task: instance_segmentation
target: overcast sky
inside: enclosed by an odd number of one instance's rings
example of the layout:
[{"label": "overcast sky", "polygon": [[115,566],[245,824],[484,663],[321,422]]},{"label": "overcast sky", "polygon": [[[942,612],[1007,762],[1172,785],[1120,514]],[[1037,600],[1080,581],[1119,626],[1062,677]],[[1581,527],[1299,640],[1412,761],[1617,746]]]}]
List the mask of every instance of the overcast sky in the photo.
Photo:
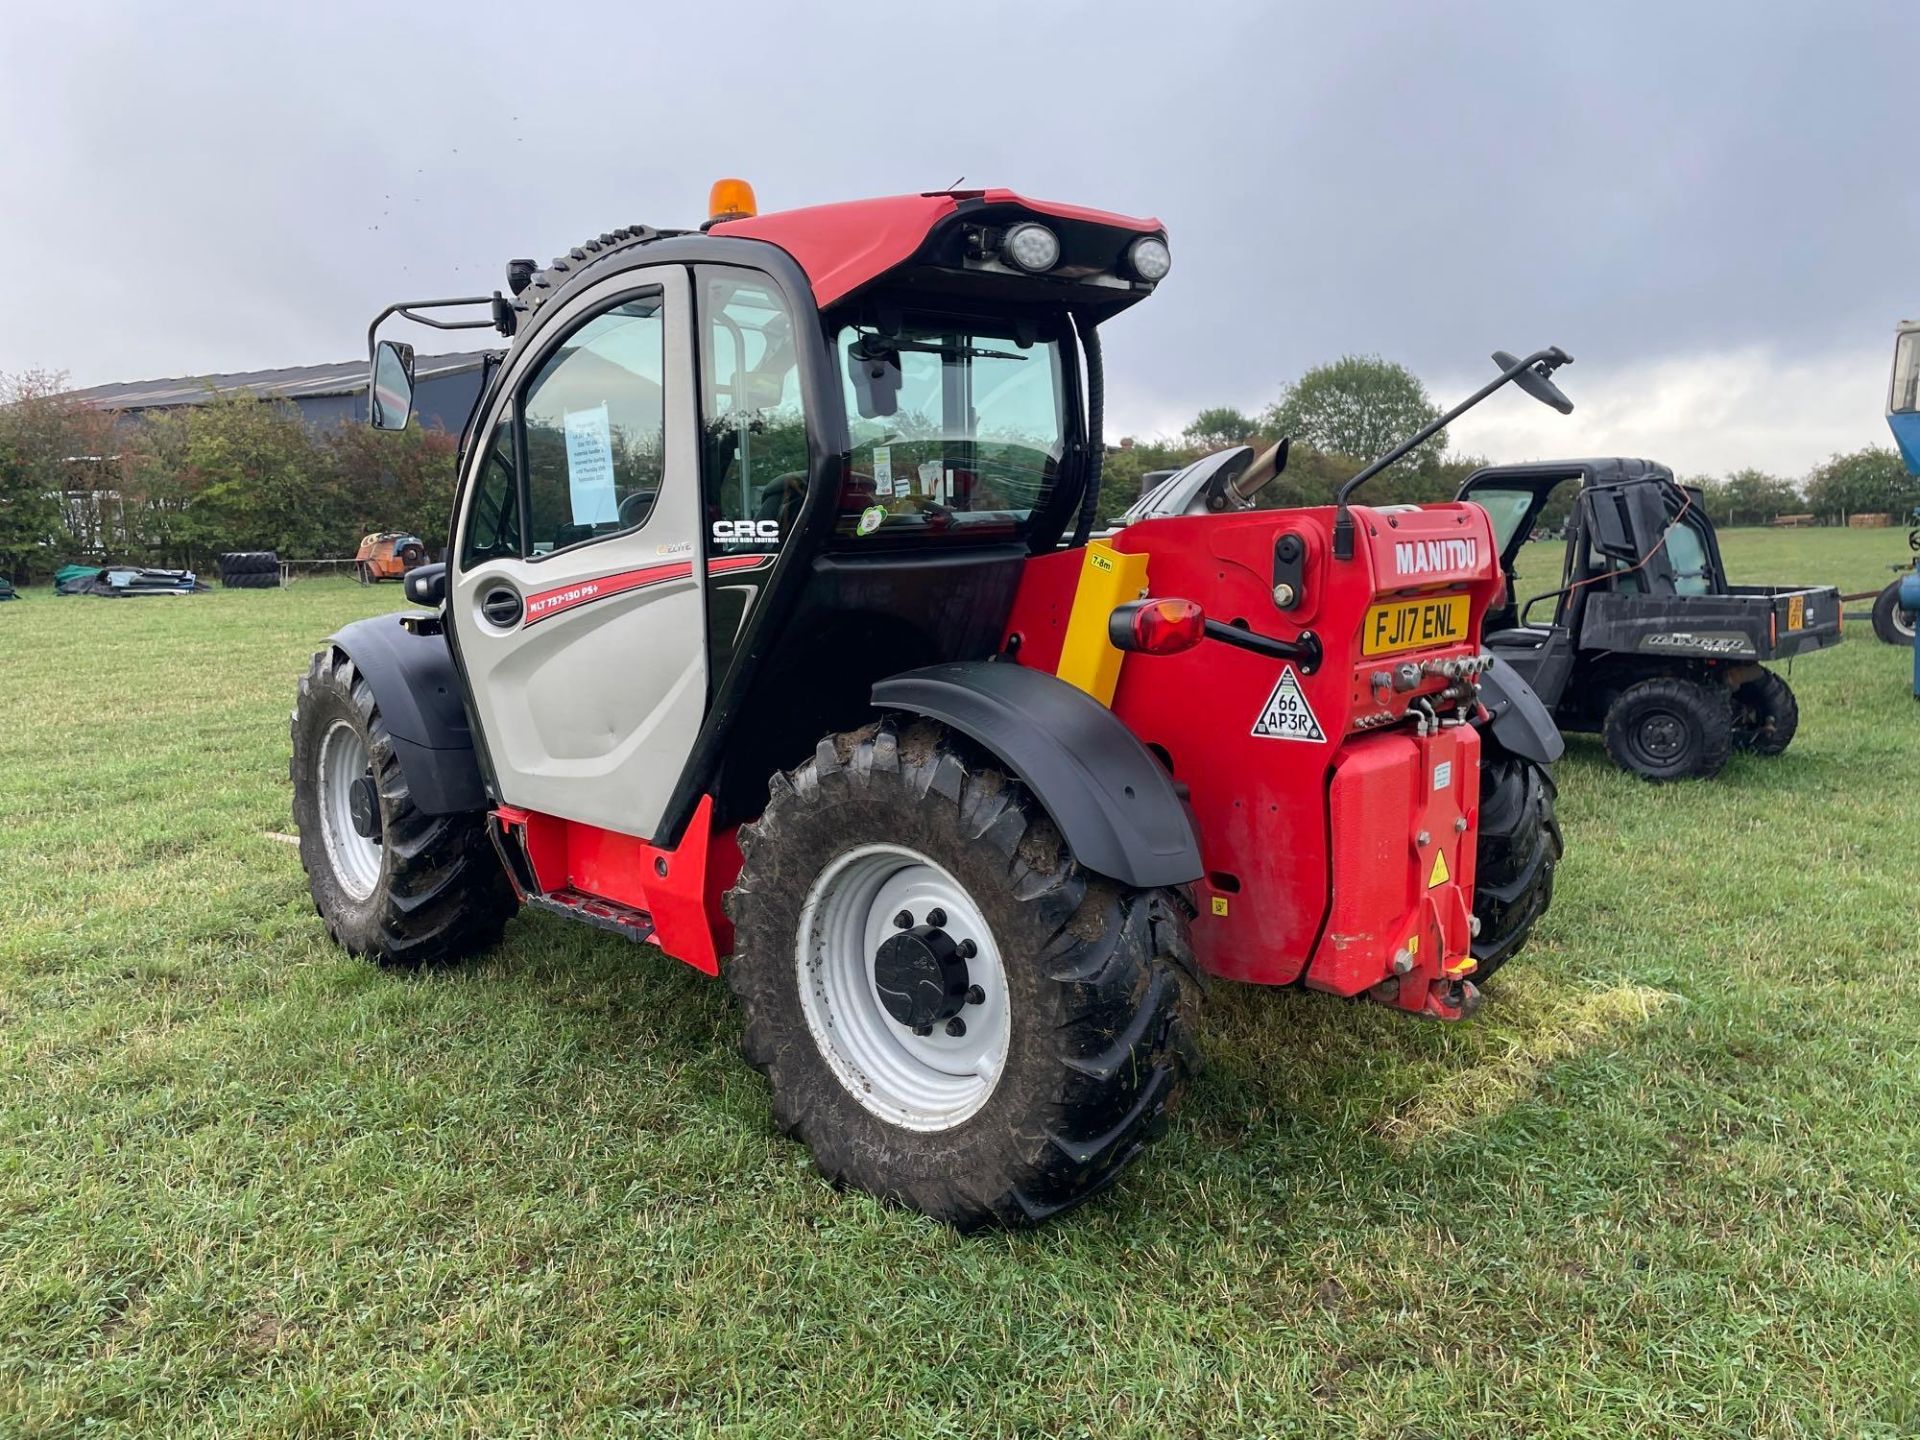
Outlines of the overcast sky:
[{"label": "overcast sky", "polygon": [[[1833,451],[1886,442],[1882,413],[1894,321],[1920,310],[1920,3],[1258,4],[711,4],[193,4],[12,5],[0,25],[0,257],[10,284],[0,370],[62,369],[76,385],[347,359],[363,352],[366,321],[388,300],[496,289],[511,255],[547,256],[620,223],[697,224],[713,177],[751,178],[764,210],[968,182],[1162,218],[1176,262],[1160,292],[1107,331],[1111,433],[1173,431],[1209,403],[1260,408],[1305,367],[1353,351],[1403,360],[1444,400],[1479,382],[1490,351],[1560,344],[1578,359],[1562,380],[1579,407],[1568,420],[1513,393],[1497,397],[1455,432],[1455,447],[1510,460],[1574,453],[1642,453],[1695,473],[1753,464],[1795,476]],[[461,347],[423,332],[422,350]]]}]

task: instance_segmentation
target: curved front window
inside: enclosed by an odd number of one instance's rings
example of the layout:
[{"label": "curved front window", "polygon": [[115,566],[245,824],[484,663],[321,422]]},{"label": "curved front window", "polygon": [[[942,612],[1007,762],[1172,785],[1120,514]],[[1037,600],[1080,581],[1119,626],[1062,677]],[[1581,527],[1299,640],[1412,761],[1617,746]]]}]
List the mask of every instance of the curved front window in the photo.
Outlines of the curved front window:
[{"label": "curved front window", "polygon": [[850,463],[840,502],[840,534],[953,536],[1018,532],[1033,513],[1045,506],[1060,478],[1067,440],[1067,385],[1060,343],[1051,339],[1002,333],[978,324],[907,317],[884,329],[870,324],[845,324],[835,335],[835,359],[843,385],[851,446]]}]

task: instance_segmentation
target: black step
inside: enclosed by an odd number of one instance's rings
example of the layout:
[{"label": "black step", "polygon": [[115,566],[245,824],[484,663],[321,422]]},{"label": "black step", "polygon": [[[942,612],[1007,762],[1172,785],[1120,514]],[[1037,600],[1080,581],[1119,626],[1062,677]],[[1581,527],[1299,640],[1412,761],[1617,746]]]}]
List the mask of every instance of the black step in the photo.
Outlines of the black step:
[{"label": "black step", "polygon": [[544,894],[529,894],[524,901],[526,905],[579,920],[638,942],[646,942],[652,939],[655,931],[654,923],[646,912],[603,898],[568,889]]}]

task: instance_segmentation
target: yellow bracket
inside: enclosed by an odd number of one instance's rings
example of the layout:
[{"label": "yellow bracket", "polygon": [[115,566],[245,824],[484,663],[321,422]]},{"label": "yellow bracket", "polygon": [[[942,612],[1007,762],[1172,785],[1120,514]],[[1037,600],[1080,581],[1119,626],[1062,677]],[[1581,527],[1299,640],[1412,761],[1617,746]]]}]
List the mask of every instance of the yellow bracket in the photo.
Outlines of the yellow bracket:
[{"label": "yellow bracket", "polygon": [[1124,656],[1108,639],[1108,621],[1113,610],[1122,603],[1145,596],[1147,584],[1147,555],[1120,552],[1104,541],[1094,540],[1087,545],[1056,673],[1059,678],[1083,690],[1104,705],[1110,706]]}]

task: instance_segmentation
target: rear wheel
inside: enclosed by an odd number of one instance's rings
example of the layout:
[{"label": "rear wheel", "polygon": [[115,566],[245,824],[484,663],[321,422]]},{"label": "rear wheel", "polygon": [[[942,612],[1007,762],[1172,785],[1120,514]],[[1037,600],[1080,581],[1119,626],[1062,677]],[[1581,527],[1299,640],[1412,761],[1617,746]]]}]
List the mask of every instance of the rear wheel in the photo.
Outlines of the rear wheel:
[{"label": "rear wheel", "polygon": [[301,685],[291,722],[294,817],[312,899],[332,938],[346,950],[384,964],[409,966],[463,958],[495,943],[518,904],[478,813],[426,816],[414,803],[371,688],[346,654],[330,649],[318,653]]},{"label": "rear wheel", "polygon": [[1739,749],[1761,756],[1778,756],[1787,749],[1797,731],[1798,718],[1797,703],[1789,684],[1776,673],[1763,670],[1759,675],[1733,688],[1731,696],[1734,744]]},{"label": "rear wheel", "polygon": [[1483,731],[1473,916],[1478,925],[1470,950],[1477,963],[1472,979],[1482,983],[1525,945],[1532,929],[1551,903],[1555,869],[1565,847],[1555,812],[1556,787],[1547,768],[1512,753]]},{"label": "rear wheel", "polygon": [[1162,1128],[1195,1062],[1186,1025],[1197,989],[1183,897],[1165,890],[1129,890],[1082,870],[1024,787],[960,749],[939,726],[885,724],[823,741],[811,763],[775,779],[765,815],[740,833],[746,862],[727,903],[737,934],[726,976],[744,1008],[746,1057],[769,1077],[776,1122],[806,1143],[825,1175],[961,1227],[1035,1224],[1103,1190]]},{"label": "rear wheel", "polygon": [[1731,699],[1724,687],[1710,686],[1682,678],[1664,676],[1639,682],[1626,690],[1608,708],[1602,733],[1608,754],[1619,767],[1653,781],[1711,777],[1721,771],[1733,747]]},{"label": "rear wheel", "polygon": [[1920,616],[1900,604],[1899,596],[1902,580],[1896,579],[1882,591],[1876,599],[1872,613],[1872,624],[1876,636],[1887,644],[1910,647],[1915,643],[1916,629]]}]

